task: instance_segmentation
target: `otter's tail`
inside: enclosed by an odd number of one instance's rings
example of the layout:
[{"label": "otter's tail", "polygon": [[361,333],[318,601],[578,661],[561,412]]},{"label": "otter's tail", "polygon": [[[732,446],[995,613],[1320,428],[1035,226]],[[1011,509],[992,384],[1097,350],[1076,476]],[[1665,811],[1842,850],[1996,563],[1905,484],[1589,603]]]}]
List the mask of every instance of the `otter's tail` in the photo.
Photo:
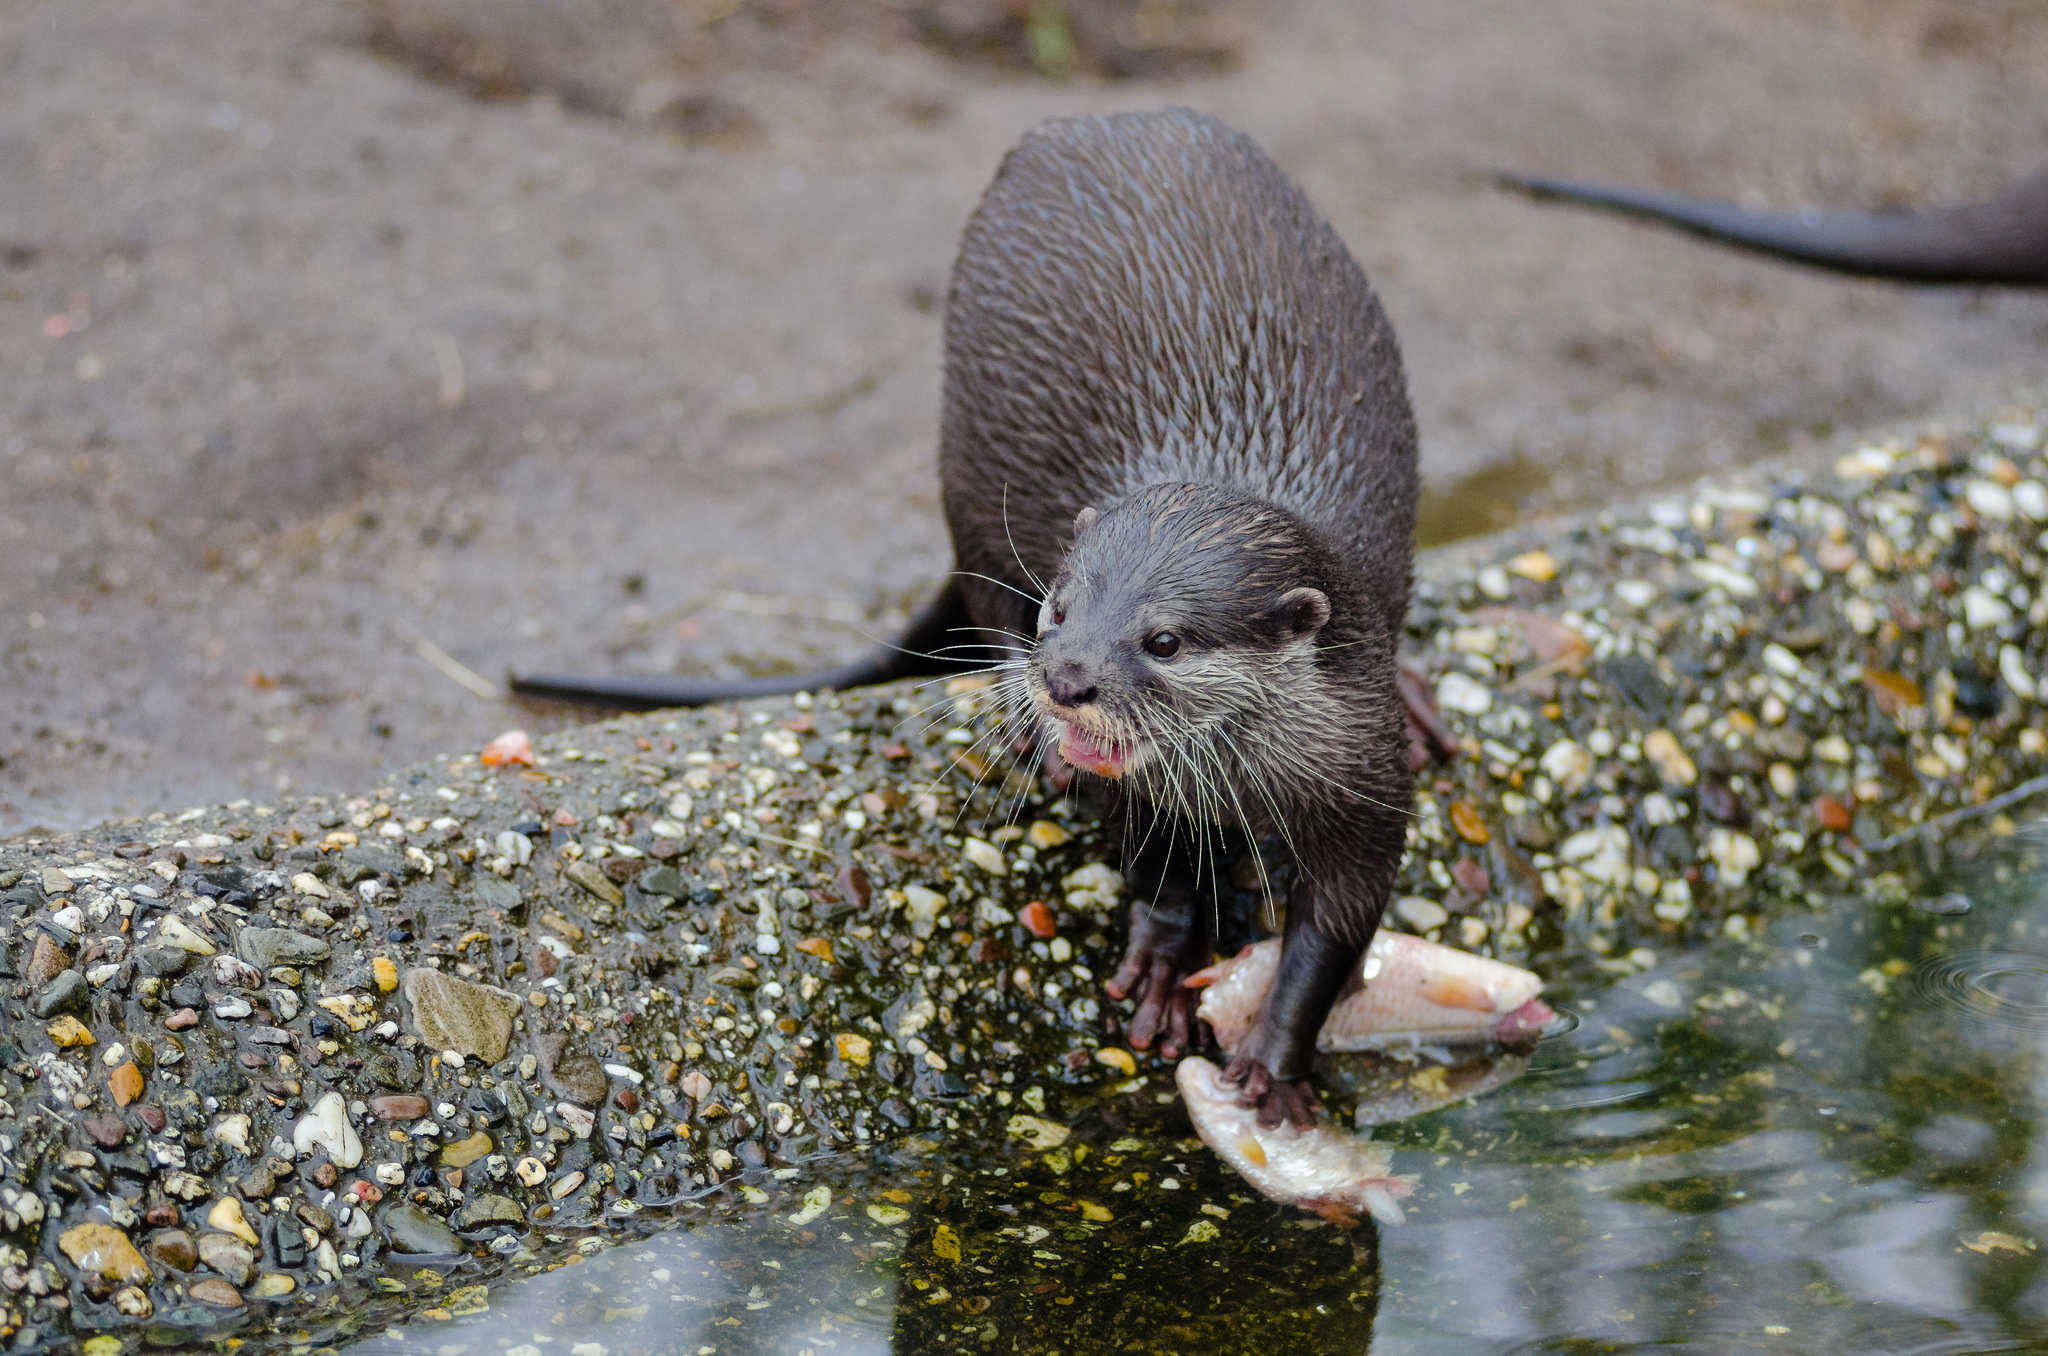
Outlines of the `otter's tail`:
[{"label": "otter's tail", "polygon": [[1500,174],[1501,182],[1543,198],[1594,206],[1668,223],[1712,239],[1848,274],[1918,282],[2048,286],[2048,170],[2020,182],[1986,202],[1951,209],[1891,214],[1836,212],[1773,213],[1746,210],[1732,204],[1669,193],[1511,174]]},{"label": "otter's tail", "polygon": [[963,650],[961,632],[973,626],[956,580],[947,584],[918,614],[898,642],[881,647],[862,660],[830,670],[762,678],[598,677],[551,675],[508,675],[509,688],[518,695],[618,710],[654,710],[827,689],[842,690],[896,680],[987,667],[988,660],[950,659],[945,656]]}]

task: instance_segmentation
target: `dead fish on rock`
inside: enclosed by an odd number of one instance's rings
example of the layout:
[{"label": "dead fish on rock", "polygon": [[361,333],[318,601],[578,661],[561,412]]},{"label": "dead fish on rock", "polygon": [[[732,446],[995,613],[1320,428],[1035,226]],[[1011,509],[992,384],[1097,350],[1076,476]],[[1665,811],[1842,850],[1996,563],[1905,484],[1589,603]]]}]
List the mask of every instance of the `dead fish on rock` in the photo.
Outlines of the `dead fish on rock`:
[{"label": "dead fish on rock", "polygon": [[1392,1153],[1382,1145],[1319,1123],[1313,1130],[1299,1130],[1284,1119],[1271,1129],[1259,1125],[1257,1109],[1238,1105],[1242,1092],[1211,1062],[1196,1055],[1180,1061],[1175,1077],[1191,1119],[1202,1140],[1254,1188],[1275,1201],[1298,1206],[1344,1227],[1354,1226],[1364,1214],[1389,1225],[1403,1223],[1404,1213],[1398,1199],[1413,1192],[1415,1180],[1392,1174]]},{"label": "dead fish on rock", "polygon": [[[1542,980],[1525,970],[1409,935],[1382,930],[1376,935],[1362,963],[1362,987],[1336,1002],[1320,1031],[1316,1047],[1325,1051],[1349,1051],[1487,1042],[1514,1044],[1532,1042],[1556,1016],[1538,997]],[[1184,980],[1191,987],[1207,987],[1196,1014],[1209,1023],[1224,1051],[1234,1050],[1253,1024],[1277,971],[1282,947],[1277,939],[1267,939]]]}]

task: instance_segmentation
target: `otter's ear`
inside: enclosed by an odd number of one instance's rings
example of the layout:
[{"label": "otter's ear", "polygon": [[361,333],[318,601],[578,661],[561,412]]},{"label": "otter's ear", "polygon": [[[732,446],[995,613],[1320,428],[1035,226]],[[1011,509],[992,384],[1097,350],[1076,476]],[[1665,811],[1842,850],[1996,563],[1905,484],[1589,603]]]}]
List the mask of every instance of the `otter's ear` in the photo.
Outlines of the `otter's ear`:
[{"label": "otter's ear", "polygon": [[1294,638],[1306,638],[1314,635],[1329,621],[1331,609],[1327,596],[1320,590],[1305,586],[1292,589],[1280,596],[1269,610],[1269,615]]},{"label": "otter's ear", "polygon": [[1074,528],[1077,535],[1085,531],[1100,519],[1100,513],[1093,506],[1081,508],[1074,519]]}]

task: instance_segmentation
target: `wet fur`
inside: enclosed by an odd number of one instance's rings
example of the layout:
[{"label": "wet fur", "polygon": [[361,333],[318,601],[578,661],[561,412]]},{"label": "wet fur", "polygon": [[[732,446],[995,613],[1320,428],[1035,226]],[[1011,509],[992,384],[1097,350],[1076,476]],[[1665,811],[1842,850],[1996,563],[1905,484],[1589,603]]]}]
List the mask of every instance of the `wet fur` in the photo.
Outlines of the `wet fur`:
[{"label": "wet fur", "polygon": [[[988,644],[1010,649],[1008,687],[1045,712],[1045,667],[1077,656],[1103,677],[1088,729],[1164,731],[1160,753],[1094,790],[1124,826],[1126,863],[1137,895],[1132,952],[1112,989],[1140,993],[1139,1041],[1164,1032],[1168,1048],[1193,1041],[1181,977],[1208,960],[1220,831],[1279,833],[1297,860],[1281,974],[1258,1025],[1230,1069],[1254,1098],[1301,1122],[1311,1102],[1285,1085],[1307,1074],[1315,1034],[1377,927],[1402,853],[1412,781],[1394,653],[1408,603],[1417,487],[1415,432],[1395,337],[1363,273],[1301,193],[1249,139],[1200,114],[1173,112],[1049,123],[1011,152],[966,229],[948,297],[941,475],[965,601]],[[1195,643],[1192,659],[1151,665],[1135,644],[1162,625]],[[1304,587],[1327,598],[1327,619],[1304,634],[1285,600]],[[1073,607],[1066,626],[1040,627],[1043,582]]]}]

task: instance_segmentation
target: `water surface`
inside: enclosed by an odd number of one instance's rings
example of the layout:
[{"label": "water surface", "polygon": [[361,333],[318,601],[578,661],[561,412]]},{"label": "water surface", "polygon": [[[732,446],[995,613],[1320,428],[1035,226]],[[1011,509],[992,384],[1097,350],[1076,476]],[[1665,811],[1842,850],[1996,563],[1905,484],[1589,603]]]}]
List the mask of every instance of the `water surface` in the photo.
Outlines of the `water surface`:
[{"label": "water surface", "polygon": [[[506,1283],[483,1298],[459,1268],[413,1275],[391,1311],[417,1314],[422,1297],[464,1292],[432,1317],[397,1324],[368,1306],[352,1318],[354,1356],[640,1356],[737,1353],[1370,1351],[1409,1353],[1981,1353],[2048,1349],[2048,1292],[2037,1242],[2048,1227],[2048,1166],[2036,1145],[2048,1086],[2037,1050],[2048,1021],[2048,906],[2037,829],[1950,848],[1947,861],[1885,860],[1796,910],[1732,920],[1709,939],[1602,959],[1568,948],[1537,960],[1575,1026],[1544,1042],[1518,1078],[1477,1098],[1369,1129],[1421,1183],[1402,1227],[1343,1230],[1256,1198],[1192,1137],[1163,1072],[1127,1080],[1098,1068],[1039,1079],[1050,1119],[1071,1122],[1070,1138],[1049,1151],[1004,1133],[1004,1118],[965,1119],[958,1138],[789,1168],[582,1241],[574,1263]],[[1334,1100],[1363,1096],[1365,1116],[1499,1073],[1467,1059],[1333,1069]]]}]

